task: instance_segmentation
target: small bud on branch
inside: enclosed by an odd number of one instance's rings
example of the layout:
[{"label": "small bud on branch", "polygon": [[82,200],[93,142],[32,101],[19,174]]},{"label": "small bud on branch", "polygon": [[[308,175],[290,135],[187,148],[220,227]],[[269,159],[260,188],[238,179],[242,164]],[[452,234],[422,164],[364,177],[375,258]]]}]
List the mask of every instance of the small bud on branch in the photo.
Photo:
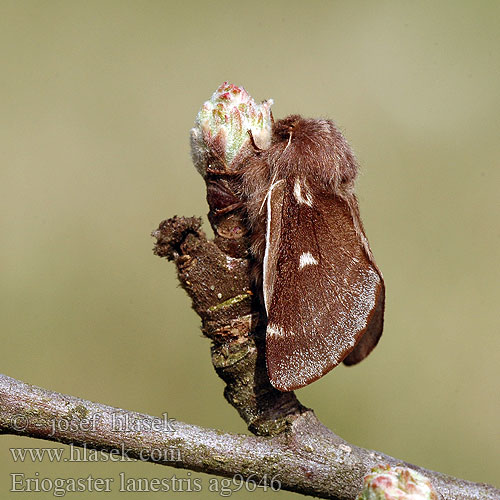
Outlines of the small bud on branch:
[{"label": "small bud on branch", "polygon": [[357,500],[437,500],[438,497],[429,479],[421,473],[406,467],[396,466],[391,467],[388,463],[386,466],[380,466],[373,468],[371,472],[365,476],[363,490],[357,498]]}]

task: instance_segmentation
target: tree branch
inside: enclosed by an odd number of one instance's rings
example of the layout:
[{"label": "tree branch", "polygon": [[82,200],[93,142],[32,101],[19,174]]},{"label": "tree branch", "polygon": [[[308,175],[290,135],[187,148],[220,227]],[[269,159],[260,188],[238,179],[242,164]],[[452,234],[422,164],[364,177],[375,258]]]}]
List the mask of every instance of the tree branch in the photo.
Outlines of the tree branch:
[{"label": "tree branch", "polygon": [[[363,478],[376,465],[405,465],[421,472],[431,480],[434,487],[445,499],[499,499],[500,492],[491,486],[465,481],[416,467],[380,453],[350,445],[321,424],[312,411],[303,407],[292,393],[283,393],[274,389],[267,379],[264,360],[259,306],[252,293],[245,250],[247,242],[239,217],[231,214],[213,222],[217,232],[216,241],[208,241],[200,228],[200,219],[176,217],[163,222],[154,234],[158,241],[154,252],[176,262],[181,284],[193,299],[193,306],[202,318],[204,332],[213,342],[212,359],[217,372],[226,383],[225,396],[257,436],[235,435],[178,422],[170,423],[155,417],[115,408],[46,390],[0,375],[0,433],[26,436],[70,444],[170,466],[229,477],[237,475],[277,485],[286,490],[332,499],[353,500],[362,488]],[[230,241],[219,233],[242,236]]]},{"label": "tree branch", "polygon": [[[406,466],[427,476],[443,499],[500,499],[500,491],[488,485],[469,482],[420,468],[385,455],[349,444],[321,424],[312,411],[301,405],[293,392],[281,392],[272,387],[268,379],[265,361],[265,315],[259,299],[259,290],[252,287],[251,264],[248,258],[249,241],[244,214],[237,196],[237,180],[221,158],[220,137],[216,135],[211,146],[203,149],[198,168],[207,182],[207,198],[210,206],[209,219],[215,234],[213,242],[206,239],[199,219],[178,217],[163,221],[153,235],[157,240],[154,253],[175,263],[180,282],[191,298],[193,307],[201,318],[203,332],[212,342],[212,361],[216,371],[226,384],[224,395],[256,436],[235,435],[178,422],[173,423],[146,415],[115,408],[46,390],[0,375],[0,433],[27,436],[65,443],[171,466],[228,477],[236,475],[277,485],[286,490],[331,499],[354,500],[363,486],[363,478],[374,466]],[[231,165],[243,165],[252,154],[257,136],[240,148]]]},{"label": "tree branch", "polygon": [[354,500],[363,486],[363,478],[376,465],[404,465],[422,473],[430,479],[437,492],[445,499],[469,500],[476,499],[492,500],[500,498],[500,491],[489,485],[469,482],[420,468],[383,454],[351,445],[322,425],[312,411],[303,407],[293,393],[282,393],[271,386],[266,374],[263,345],[263,325],[259,303],[252,292],[246,250],[248,245],[242,219],[237,213],[224,214],[217,218],[212,212],[210,218],[216,233],[215,241],[208,241],[200,228],[200,220],[196,218],[174,218],[163,222],[153,234],[157,239],[155,254],[175,261],[181,283],[193,300],[193,306],[202,319],[204,332],[212,341],[212,360],[217,373],[226,382],[225,397],[234,406],[256,436],[235,435],[178,422],[170,423],[155,417],[115,408],[46,390],[0,375],[0,433],[26,436],[64,443],[170,466],[227,477],[239,475],[295,492],[331,499]]},{"label": "tree branch", "polygon": [[286,490],[331,499],[354,499],[362,485],[363,476],[374,466],[383,464],[404,465],[414,468],[429,477],[437,491],[446,499],[499,499],[500,492],[487,485],[468,482],[409,465],[385,455],[350,445],[322,425],[310,410],[292,419],[288,431],[272,437],[235,435],[120,409],[53,392],[18,381],[0,374],[0,432],[49,440],[112,453],[155,463],[228,477],[240,474],[244,477],[252,476],[257,481],[263,479]]},{"label": "tree branch", "polygon": [[465,481],[410,465],[394,458],[349,444],[321,424],[312,411],[301,406],[293,393],[282,393],[272,388],[267,379],[260,341],[253,331],[260,328],[258,308],[250,291],[247,260],[224,253],[220,247],[230,247],[234,256],[236,246],[208,241],[201,231],[198,218],[176,218],[162,222],[155,236],[159,239],[155,252],[176,262],[181,282],[193,299],[193,305],[202,318],[204,331],[213,341],[212,358],[217,372],[226,382],[225,396],[258,436],[235,435],[178,422],[167,422],[155,417],[115,408],[46,390],[0,375],[0,432],[50,440],[166,465],[227,477],[237,475],[278,485],[283,489],[324,498],[353,500],[362,488],[363,478],[373,467],[383,465],[404,465],[419,471],[428,477],[437,491],[446,499],[499,499],[500,492],[491,486]]}]

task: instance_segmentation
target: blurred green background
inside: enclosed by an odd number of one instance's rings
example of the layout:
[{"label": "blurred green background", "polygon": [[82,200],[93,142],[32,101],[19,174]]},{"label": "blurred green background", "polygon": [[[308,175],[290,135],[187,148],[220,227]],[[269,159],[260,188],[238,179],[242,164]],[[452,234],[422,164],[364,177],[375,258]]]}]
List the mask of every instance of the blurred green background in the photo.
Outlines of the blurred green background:
[{"label": "blurred green background", "polygon": [[[199,335],[199,320],[176,281],[174,266],[153,256],[151,232],[162,219],[175,215],[201,215],[207,212],[203,182],[190,163],[188,134],[200,106],[224,80],[244,86],[256,100],[273,97],[275,118],[297,112],[309,117],[330,117],[340,124],[363,166],[358,185],[361,213],[374,254],[387,282],[386,330],[375,352],[357,368],[341,367],[297,394],[325,424],[349,441],[442,472],[499,486],[499,250],[500,125],[499,2],[368,2],[86,1],[1,1],[0,6],[1,98],[0,237],[1,372],[26,382],[111,405],[157,415],[165,411],[178,420],[233,432],[246,432],[243,422],[222,397],[223,384],[210,366],[209,341]],[[9,447],[45,446],[46,442],[3,436],[0,457],[0,496],[8,498],[12,471],[40,477],[117,477],[120,471],[132,477],[188,477],[188,472],[145,464],[13,463]],[[236,498],[289,498],[291,493],[238,492]],[[192,474],[203,481],[203,492],[182,497],[217,498],[207,490],[209,476]],[[119,497],[117,485],[105,498]],[[144,493],[128,494],[127,498],[145,498]]]}]

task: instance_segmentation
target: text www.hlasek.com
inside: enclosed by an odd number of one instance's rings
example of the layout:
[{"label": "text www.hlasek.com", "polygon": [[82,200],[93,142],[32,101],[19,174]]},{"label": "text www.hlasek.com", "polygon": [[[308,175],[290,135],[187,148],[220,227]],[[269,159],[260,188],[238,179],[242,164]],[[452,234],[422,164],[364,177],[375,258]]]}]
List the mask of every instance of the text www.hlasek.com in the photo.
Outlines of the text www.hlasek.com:
[{"label": "text www.hlasek.com", "polygon": [[104,451],[87,448],[86,446],[80,447],[70,445],[66,447],[56,448],[10,448],[11,457],[14,462],[26,462],[24,461],[39,462],[47,461],[50,462],[127,462],[137,460],[159,462],[173,462],[182,461],[181,451],[175,447],[159,448],[136,450],[134,453],[123,446]]}]

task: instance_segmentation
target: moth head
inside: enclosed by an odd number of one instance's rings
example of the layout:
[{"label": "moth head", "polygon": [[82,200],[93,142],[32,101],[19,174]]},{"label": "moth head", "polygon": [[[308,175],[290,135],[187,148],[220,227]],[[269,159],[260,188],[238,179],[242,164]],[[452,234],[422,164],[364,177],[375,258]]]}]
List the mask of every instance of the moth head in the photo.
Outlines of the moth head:
[{"label": "moth head", "polygon": [[301,121],[305,121],[298,115],[291,115],[275,123],[274,130],[273,130],[275,138],[281,141],[284,140],[289,140],[292,135]]},{"label": "moth head", "polygon": [[343,135],[332,121],[324,119],[307,119],[297,115],[291,115],[276,122],[273,128],[273,143],[275,150],[271,154],[274,163],[280,162],[290,174],[295,172],[298,168],[313,176],[328,187],[336,188],[345,185],[348,189],[352,187],[358,168],[355,156]]}]

